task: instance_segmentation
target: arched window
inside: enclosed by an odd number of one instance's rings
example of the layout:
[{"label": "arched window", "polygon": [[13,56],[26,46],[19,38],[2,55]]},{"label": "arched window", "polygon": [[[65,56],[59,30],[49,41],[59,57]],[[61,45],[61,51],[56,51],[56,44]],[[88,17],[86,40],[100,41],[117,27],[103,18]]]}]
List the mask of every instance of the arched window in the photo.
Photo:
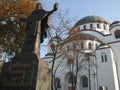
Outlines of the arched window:
[{"label": "arched window", "polygon": [[107,62],[107,56],[104,52],[101,56],[102,62]]},{"label": "arched window", "polygon": [[82,87],[84,88],[88,87],[88,78],[86,76],[82,76]]},{"label": "arched window", "polygon": [[71,74],[68,80],[69,83],[75,83],[75,76],[72,74]]},{"label": "arched window", "polygon": [[108,87],[106,85],[106,90],[108,90]]},{"label": "arched window", "polygon": [[120,38],[120,30],[116,30],[115,33],[115,38]]},{"label": "arched window", "polygon": [[83,28],[86,29],[86,25],[84,25]]},{"label": "arched window", "polygon": [[100,28],[100,26],[101,25],[97,24],[97,28]]},{"label": "arched window", "polygon": [[104,24],[103,26],[104,30],[106,30],[106,26]]},{"label": "arched window", "polygon": [[80,30],[80,27],[78,27],[78,30]]},{"label": "arched window", "polygon": [[68,90],[75,90],[75,84],[76,78],[73,73],[70,73],[70,75],[68,79]]},{"label": "arched window", "polygon": [[99,90],[104,90],[104,87],[103,86],[99,86]]},{"label": "arched window", "polygon": [[89,50],[90,49],[92,49],[92,44],[90,42],[88,45]]},{"label": "arched window", "polygon": [[90,29],[94,28],[93,27],[93,24],[90,24]]},{"label": "arched window", "polygon": [[61,88],[60,81],[60,79],[59,78],[55,78],[56,88]]}]

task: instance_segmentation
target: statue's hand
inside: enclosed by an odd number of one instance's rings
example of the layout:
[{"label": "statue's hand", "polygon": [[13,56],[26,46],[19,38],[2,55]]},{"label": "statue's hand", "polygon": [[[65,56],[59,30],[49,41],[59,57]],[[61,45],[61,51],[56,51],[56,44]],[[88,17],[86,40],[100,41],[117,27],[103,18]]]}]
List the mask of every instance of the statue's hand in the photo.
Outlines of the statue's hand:
[{"label": "statue's hand", "polygon": [[58,5],[57,1],[54,5],[53,9],[54,11],[58,10]]}]

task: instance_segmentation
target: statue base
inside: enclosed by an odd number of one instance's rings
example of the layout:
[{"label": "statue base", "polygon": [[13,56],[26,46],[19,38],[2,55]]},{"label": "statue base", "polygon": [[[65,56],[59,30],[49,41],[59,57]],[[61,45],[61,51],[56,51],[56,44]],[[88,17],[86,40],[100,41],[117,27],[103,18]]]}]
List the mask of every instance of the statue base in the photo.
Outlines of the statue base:
[{"label": "statue base", "polygon": [[51,90],[51,73],[49,68],[48,70],[48,67],[45,61],[41,59],[40,60],[38,70],[38,75],[37,79],[36,90]]},{"label": "statue base", "polygon": [[[13,58],[11,62],[5,63],[3,65],[2,71],[0,77],[0,90],[51,90],[49,89],[43,89],[46,88],[43,84],[46,84],[46,81],[49,85],[51,83],[47,80],[50,78],[50,74],[48,74],[48,70],[47,65],[44,65],[45,63],[39,59],[35,53],[23,53],[21,54],[15,55],[15,57]],[[42,89],[39,89],[40,88]]]}]

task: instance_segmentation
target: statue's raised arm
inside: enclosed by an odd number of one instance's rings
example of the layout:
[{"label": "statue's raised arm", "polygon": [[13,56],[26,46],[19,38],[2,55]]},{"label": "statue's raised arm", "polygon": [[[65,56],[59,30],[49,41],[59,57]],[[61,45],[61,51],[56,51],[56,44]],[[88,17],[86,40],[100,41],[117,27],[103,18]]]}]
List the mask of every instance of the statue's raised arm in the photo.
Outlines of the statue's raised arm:
[{"label": "statue's raised arm", "polygon": [[55,3],[53,7],[53,10],[49,11],[48,10],[46,16],[42,19],[41,24],[41,36],[40,40],[41,38],[41,44],[43,41],[43,39],[47,37],[47,31],[49,27],[49,21],[50,19],[49,18],[52,13],[58,10],[58,3]]},{"label": "statue's raised arm", "polygon": [[58,5],[57,1],[54,5],[53,9],[54,11],[58,10]]}]

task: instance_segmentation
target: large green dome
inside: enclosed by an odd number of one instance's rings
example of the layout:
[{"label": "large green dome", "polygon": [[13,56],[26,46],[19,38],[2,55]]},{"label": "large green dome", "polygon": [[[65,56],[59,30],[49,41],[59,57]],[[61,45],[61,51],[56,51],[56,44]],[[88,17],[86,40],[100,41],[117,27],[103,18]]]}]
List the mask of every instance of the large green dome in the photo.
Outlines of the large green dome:
[{"label": "large green dome", "polygon": [[84,17],[78,21],[75,25],[76,26],[77,26],[88,23],[97,22],[109,24],[104,18],[97,16],[87,16],[85,17]]}]

